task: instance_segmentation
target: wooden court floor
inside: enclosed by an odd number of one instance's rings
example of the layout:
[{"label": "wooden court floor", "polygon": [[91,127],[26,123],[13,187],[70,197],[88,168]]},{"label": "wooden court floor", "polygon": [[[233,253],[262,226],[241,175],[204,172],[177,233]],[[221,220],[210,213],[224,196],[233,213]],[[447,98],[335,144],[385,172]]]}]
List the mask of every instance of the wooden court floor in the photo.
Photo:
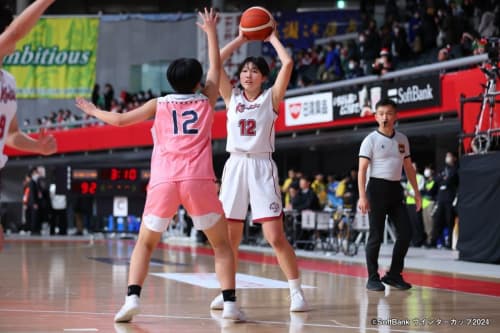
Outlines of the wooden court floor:
[{"label": "wooden court floor", "polygon": [[[209,311],[209,303],[218,290],[172,279],[173,276],[209,284],[213,271],[213,256],[207,247],[161,245],[154,254],[149,274],[142,292],[142,313],[129,324],[113,324],[113,316],[122,304],[127,282],[128,259],[135,243],[126,240],[76,241],[13,240],[6,242],[0,256],[0,332],[204,332],[260,332],[264,333],[339,332],[500,332],[500,280],[475,280],[454,276],[435,277],[432,272],[409,271],[408,279],[415,284],[409,292],[387,289],[385,293],[365,291],[366,272],[363,265],[308,259],[300,259],[303,284],[310,287],[304,290],[313,310],[307,313],[289,314],[288,290],[277,285],[284,279],[273,257],[261,254],[242,253],[239,271],[245,278],[242,283],[247,288],[238,290],[238,298],[248,318],[246,323],[233,323],[220,320],[220,311]],[[486,287],[476,292],[462,292],[459,284],[471,284]]]}]

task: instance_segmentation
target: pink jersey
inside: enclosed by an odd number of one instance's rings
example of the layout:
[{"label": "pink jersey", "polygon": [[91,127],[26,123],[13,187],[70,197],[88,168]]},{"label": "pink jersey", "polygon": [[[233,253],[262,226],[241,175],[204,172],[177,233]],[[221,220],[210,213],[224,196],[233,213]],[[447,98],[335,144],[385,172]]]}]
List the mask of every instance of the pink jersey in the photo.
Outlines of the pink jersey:
[{"label": "pink jersey", "polygon": [[211,138],[211,131],[213,120],[213,111],[206,96],[199,94],[173,94],[158,98],[155,118],[152,131],[154,145],[151,163],[151,173],[150,186],[154,186],[160,183],[166,182],[201,179],[215,179],[213,168]]}]

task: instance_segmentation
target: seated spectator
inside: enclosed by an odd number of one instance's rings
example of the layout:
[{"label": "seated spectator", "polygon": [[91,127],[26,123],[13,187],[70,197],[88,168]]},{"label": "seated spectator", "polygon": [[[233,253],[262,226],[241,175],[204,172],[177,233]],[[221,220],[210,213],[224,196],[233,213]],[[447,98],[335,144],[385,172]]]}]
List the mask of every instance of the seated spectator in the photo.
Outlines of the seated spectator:
[{"label": "seated spectator", "polygon": [[380,57],[376,59],[372,66],[372,70],[373,74],[380,75],[382,75],[392,70],[392,62],[391,62],[389,50],[385,48],[383,48],[380,52]]}]

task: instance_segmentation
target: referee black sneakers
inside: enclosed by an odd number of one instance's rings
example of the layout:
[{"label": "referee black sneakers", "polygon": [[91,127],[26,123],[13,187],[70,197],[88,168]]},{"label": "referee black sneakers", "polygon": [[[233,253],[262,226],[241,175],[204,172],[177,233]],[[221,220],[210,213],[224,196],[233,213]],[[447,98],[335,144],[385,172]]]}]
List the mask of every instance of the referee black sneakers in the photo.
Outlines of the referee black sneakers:
[{"label": "referee black sneakers", "polygon": [[385,286],[382,283],[380,279],[368,279],[366,286],[367,289],[371,291],[383,291],[385,290]]},{"label": "referee black sneakers", "polygon": [[397,275],[397,276],[387,274],[380,280],[384,283],[401,290],[407,290],[413,287],[412,286],[412,285],[406,282],[401,275]]}]

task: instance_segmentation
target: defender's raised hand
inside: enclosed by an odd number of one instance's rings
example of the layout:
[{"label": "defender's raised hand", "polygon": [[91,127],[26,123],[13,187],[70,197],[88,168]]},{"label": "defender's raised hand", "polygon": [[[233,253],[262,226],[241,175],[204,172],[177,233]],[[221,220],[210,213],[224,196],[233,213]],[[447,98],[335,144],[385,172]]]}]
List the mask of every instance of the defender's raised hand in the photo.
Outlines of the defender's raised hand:
[{"label": "defender's raised hand", "polygon": [[218,12],[217,14],[213,8],[212,9],[211,7],[209,11],[206,7],[203,12],[205,13],[200,12],[198,13],[201,20],[201,22],[197,22],[198,27],[207,33],[210,31],[215,31],[216,27],[219,17]]}]

